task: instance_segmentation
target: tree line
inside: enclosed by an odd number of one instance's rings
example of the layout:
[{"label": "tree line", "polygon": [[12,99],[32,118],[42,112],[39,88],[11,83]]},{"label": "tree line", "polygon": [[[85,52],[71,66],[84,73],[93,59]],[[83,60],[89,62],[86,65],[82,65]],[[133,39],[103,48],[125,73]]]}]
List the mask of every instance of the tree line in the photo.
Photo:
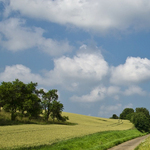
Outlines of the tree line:
[{"label": "tree line", "polygon": [[138,107],[140,108],[136,108],[134,112],[134,109],[132,108],[125,108],[122,112],[119,117],[115,114],[113,114],[111,118],[114,119],[123,119],[130,120],[130,122],[132,122],[137,129],[142,132],[150,132],[150,115],[148,109],[147,109],[143,107]]},{"label": "tree line", "polygon": [[68,117],[64,116],[62,116],[62,112],[64,108],[63,104],[59,101],[58,102],[58,97],[57,90],[55,89],[50,90],[47,92],[46,92],[42,89],[38,90],[37,87],[38,84],[36,83],[31,82],[27,84],[24,83],[18,79],[14,80],[16,81],[9,82],[5,82],[3,81],[0,86],[0,111],[2,107],[4,111],[9,112],[10,112],[12,121],[16,120],[17,115],[18,116],[22,118],[24,117],[28,117],[29,119],[33,118],[37,118],[42,114],[45,121],[49,121],[47,120],[51,117],[53,120],[53,122],[56,118],[59,121],[65,121],[69,119]]}]

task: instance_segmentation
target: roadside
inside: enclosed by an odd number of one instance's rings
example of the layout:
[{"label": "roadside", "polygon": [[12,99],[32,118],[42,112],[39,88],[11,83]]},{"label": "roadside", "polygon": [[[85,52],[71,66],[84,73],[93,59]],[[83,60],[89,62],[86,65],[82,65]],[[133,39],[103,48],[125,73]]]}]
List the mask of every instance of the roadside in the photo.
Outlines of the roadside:
[{"label": "roadside", "polygon": [[150,136],[150,134],[147,135],[133,139],[125,142],[112,148],[108,149],[109,150],[133,150],[145,139],[149,136]]}]

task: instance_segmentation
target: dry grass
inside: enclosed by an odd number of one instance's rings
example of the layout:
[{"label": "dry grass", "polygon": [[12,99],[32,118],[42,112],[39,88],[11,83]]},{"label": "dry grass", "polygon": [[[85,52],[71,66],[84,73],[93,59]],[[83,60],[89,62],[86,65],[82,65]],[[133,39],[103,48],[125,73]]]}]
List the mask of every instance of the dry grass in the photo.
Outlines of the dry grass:
[{"label": "dry grass", "polygon": [[117,121],[119,120],[101,118],[88,116],[81,115],[69,113],[64,112],[63,115],[68,116],[69,116],[69,122],[75,123],[78,125],[37,125],[33,124],[25,125],[3,126],[0,127],[0,148],[8,149],[12,148],[21,147],[35,146],[47,144],[51,144],[59,141],[69,139],[74,137],[78,137],[102,131],[113,130],[125,130],[133,128],[133,124],[126,120],[123,121],[123,123],[119,122]]}]

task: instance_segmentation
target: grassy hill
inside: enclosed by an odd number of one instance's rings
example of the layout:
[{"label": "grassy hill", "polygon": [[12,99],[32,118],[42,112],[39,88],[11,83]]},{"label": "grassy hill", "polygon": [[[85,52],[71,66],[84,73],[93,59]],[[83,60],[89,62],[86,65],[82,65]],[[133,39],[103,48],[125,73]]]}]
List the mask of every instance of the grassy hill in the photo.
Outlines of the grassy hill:
[{"label": "grassy hill", "polygon": [[0,126],[0,148],[7,149],[5,148],[11,149],[9,148],[26,147],[35,146],[55,143],[64,140],[70,139],[75,137],[79,137],[90,134],[102,131],[115,130],[125,130],[133,128],[133,124],[126,120],[123,120],[123,122],[118,122],[118,120],[95,117],[76,114],[64,112],[62,114],[69,117],[69,122],[77,124],[75,125],[60,125],[52,124],[48,125],[30,124],[19,125],[7,126]]}]

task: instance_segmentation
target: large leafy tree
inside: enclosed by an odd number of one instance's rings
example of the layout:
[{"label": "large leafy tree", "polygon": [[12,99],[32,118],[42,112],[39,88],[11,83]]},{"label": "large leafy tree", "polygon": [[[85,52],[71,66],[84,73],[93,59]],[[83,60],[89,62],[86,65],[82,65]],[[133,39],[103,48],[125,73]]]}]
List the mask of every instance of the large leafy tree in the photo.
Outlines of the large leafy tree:
[{"label": "large leafy tree", "polygon": [[23,113],[21,114],[24,114],[24,112],[28,112],[26,114],[29,118],[34,117],[36,117],[37,118],[41,112],[42,110],[41,104],[41,100],[38,96],[38,95],[40,92],[40,91],[36,89],[37,83],[30,82],[30,84],[29,82],[26,86],[26,89],[25,93],[24,102],[21,109]]},{"label": "large leafy tree", "polygon": [[146,132],[150,132],[150,117],[149,112],[146,108],[140,107],[142,108],[136,108],[134,113],[134,110],[131,108],[125,108],[121,114],[120,113],[120,118],[123,119],[127,119],[131,121],[139,131]]},{"label": "large leafy tree", "polygon": [[28,118],[30,119],[34,117],[35,118],[37,118],[39,115],[40,113],[41,115],[42,109],[40,102],[41,102],[40,98],[38,98],[38,96],[34,94],[30,94],[30,96],[29,94],[26,100],[25,99],[24,106],[23,107],[26,112],[26,116],[30,117]]},{"label": "large leafy tree", "polygon": [[149,118],[142,112],[136,112],[132,115],[131,120],[131,121],[139,131],[144,132],[149,132],[150,130],[150,125]]},{"label": "large leafy tree", "polygon": [[51,104],[51,114],[50,114],[53,120],[54,123],[54,119],[57,118],[57,120],[62,120],[63,119],[61,115],[62,112],[64,108],[62,103],[59,102],[54,100]]},{"label": "large leafy tree", "polygon": [[5,111],[9,111],[11,114],[11,119],[12,121],[15,120],[15,119],[17,115],[17,110],[19,110],[19,108],[23,103],[24,99],[24,95],[26,88],[25,84],[17,79],[15,81],[11,82],[2,82],[1,86],[0,87],[0,102]]},{"label": "large leafy tree", "polygon": [[134,109],[132,108],[125,108],[120,115],[120,119],[128,119],[129,116],[133,113],[134,113]]},{"label": "large leafy tree", "polygon": [[31,83],[25,84],[17,79],[15,81],[11,82],[2,82],[0,86],[0,107],[3,107],[4,110],[10,112],[11,114],[11,120],[13,121],[15,120],[17,115],[18,115],[22,117],[24,116],[28,116],[30,118],[29,119],[33,117],[36,118],[42,113],[42,109],[44,109],[44,116],[46,121],[48,121],[49,117],[51,116],[54,122],[55,117],[57,120],[61,120],[64,121],[68,120],[68,117],[62,117],[61,114],[63,110],[63,104],[57,101],[58,99],[57,89],[49,90],[48,92],[44,92],[44,90],[42,89],[38,90],[36,89],[37,85],[37,83],[29,82]]},{"label": "large leafy tree", "polygon": [[46,121],[48,121],[51,111],[51,106],[53,101],[57,101],[58,99],[58,97],[57,90],[55,89],[51,90],[47,91],[49,92],[45,92],[43,91],[42,99],[43,98],[42,102],[44,110],[45,110],[44,115]]},{"label": "large leafy tree", "polygon": [[39,92],[42,96],[42,106],[44,110],[44,116],[46,121],[48,121],[48,120],[50,116],[53,120],[53,123],[55,118],[59,121],[59,120],[64,121],[68,120],[69,118],[66,116],[62,116],[61,114],[64,108],[63,104],[58,101],[57,102],[58,98],[57,90],[55,89],[51,90],[47,91],[49,92],[43,92],[45,91],[41,90]]},{"label": "large leafy tree", "polygon": [[25,84],[17,79],[15,81],[9,82],[2,82],[0,86],[0,103],[4,110],[10,112],[11,114],[11,119],[12,121],[16,119],[16,117],[18,114],[22,116],[24,116],[24,112],[28,112],[27,113],[30,118],[33,117],[37,117],[40,112],[41,109],[40,100],[37,95],[38,91],[39,90],[36,90],[37,83],[33,83]]},{"label": "large leafy tree", "polygon": [[140,112],[144,113],[147,118],[150,118],[149,112],[148,109],[147,109],[143,107],[139,107],[141,108],[136,108],[136,113],[140,113]]}]

